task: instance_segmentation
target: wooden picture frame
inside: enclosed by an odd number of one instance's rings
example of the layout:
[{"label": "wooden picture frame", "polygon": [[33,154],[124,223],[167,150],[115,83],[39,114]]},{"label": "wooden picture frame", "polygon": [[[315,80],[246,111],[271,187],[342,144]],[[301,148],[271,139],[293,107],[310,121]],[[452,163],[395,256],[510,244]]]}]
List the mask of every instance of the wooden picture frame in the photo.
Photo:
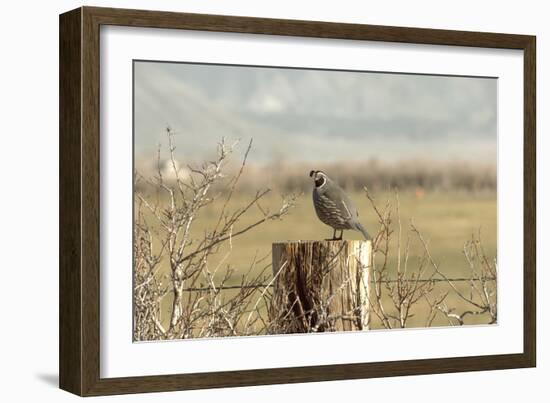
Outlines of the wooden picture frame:
[{"label": "wooden picture frame", "polygon": [[[319,22],[103,8],[83,7],[60,15],[60,295],[60,388],[82,396],[101,395],[319,381],[533,367],[536,362],[536,273],[536,62],[536,42],[534,36]],[[524,304],[523,353],[498,355],[332,365],[115,378],[100,378],[99,252],[100,242],[100,174],[99,119],[100,29],[101,25],[112,25],[210,31],[360,40],[523,50],[524,70],[524,155],[524,268]]]}]

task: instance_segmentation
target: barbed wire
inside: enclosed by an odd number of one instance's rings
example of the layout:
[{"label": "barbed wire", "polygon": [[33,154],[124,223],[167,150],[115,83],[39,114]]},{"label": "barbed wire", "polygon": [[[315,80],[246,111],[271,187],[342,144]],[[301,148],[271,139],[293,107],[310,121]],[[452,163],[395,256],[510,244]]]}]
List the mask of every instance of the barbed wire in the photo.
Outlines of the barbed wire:
[{"label": "barbed wire", "polygon": [[[400,281],[410,281],[423,283],[456,282],[469,282],[474,281],[478,282],[483,281],[495,281],[497,277],[491,277],[469,278],[464,277],[460,278],[445,279],[441,278],[431,279],[405,279]],[[215,289],[220,290],[244,289],[259,288],[271,288],[275,285],[271,283],[262,284],[242,285],[216,286]],[[185,292],[199,292],[210,291],[214,289],[214,287],[192,287],[181,290]],[[371,284],[381,283],[386,284],[397,283],[399,279],[387,279],[385,280],[370,280]]]}]

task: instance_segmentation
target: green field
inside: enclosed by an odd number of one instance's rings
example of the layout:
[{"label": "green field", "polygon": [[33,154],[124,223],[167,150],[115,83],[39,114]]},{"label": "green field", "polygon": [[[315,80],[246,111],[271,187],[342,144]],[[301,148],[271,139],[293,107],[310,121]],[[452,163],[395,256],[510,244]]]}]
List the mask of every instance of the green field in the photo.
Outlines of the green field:
[{"label": "green field", "polygon": [[[430,253],[442,272],[450,278],[469,276],[469,268],[463,254],[463,244],[480,233],[486,255],[491,258],[496,257],[497,237],[497,223],[496,196],[494,192],[471,193],[467,192],[429,192],[419,197],[412,191],[399,193],[399,205],[401,228],[402,254],[409,232],[411,218],[429,244]],[[332,230],[317,219],[313,207],[310,193],[299,196],[296,207],[280,221],[270,221],[241,236],[232,239],[231,251],[227,243],[210,259],[209,266],[215,268],[221,260],[223,267],[231,266],[236,270],[226,285],[239,284],[241,276],[250,266],[255,257],[267,256],[266,263],[271,261],[270,253],[272,243],[287,240],[317,240],[332,237]],[[362,192],[350,193],[358,208],[361,222],[373,236],[378,232],[380,225],[370,202]],[[202,209],[193,224],[192,236],[198,238],[216,223],[222,201],[217,201]],[[419,263],[424,250],[412,234],[408,269],[413,272]],[[262,210],[277,210],[282,196],[273,191],[261,201]],[[389,272],[395,271],[398,221],[394,216],[393,223],[394,234],[390,246],[393,250],[389,260]],[[395,193],[382,193],[373,195],[378,207],[382,209],[389,198],[395,212]],[[261,217],[263,213],[255,207],[237,226],[241,228]],[[230,207],[236,208],[244,205],[252,198],[253,194],[239,194],[234,196]],[[172,297],[170,293],[162,300],[163,322],[167,324]],[[424,312],[419,311],[410,319],[409,326],[424,326]],[[463,308],[464,302],[451,294],[447,300],[448,305]],[[343,239],[362,239],[359,232],[345,231]],[[468,323],[487,323],[487,319],[480,315],[471,318]],[[449,325],[447,318],[438,317],[432,325]],[[433,293],[440,293],[444,284],[438,284]],[[160,275],[168,270],[167,266],[160,270]],[[220,269],[217,276],[222,277],[224,269]],[[463,290],[468,284],[459,284]]]}]

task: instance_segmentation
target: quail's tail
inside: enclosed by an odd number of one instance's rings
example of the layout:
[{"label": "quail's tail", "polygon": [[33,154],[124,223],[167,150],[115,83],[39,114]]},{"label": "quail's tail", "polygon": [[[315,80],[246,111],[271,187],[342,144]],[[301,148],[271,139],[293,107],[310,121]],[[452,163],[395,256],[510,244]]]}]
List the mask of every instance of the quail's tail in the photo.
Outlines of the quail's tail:
[{"label": "quail's tail", "polygon": [[366,240],[370,240],[371,238],[367,231],[366,230],[362,225],[361,223],[357,222],[355,226],[357,230],[361,232],[364,236]]}]

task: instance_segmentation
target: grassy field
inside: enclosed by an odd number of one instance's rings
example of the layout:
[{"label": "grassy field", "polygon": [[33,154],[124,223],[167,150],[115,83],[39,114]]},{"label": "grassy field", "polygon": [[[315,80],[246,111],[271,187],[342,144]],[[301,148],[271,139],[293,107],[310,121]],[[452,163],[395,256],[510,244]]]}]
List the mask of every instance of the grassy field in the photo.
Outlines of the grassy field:
[{"label": "grassy field", "polygon": [[[430,252],[442,271],[450,278],[468,276],[469,269],[462,251],[464,243],[480,232],[486,254],[491,258],[496,256],[497,238],[497,223],[496,196],[494,192],[480,192],[476,193],[462,192],[428,192],[420,197],[412,191],[399,193],[400,216],[402,231],[402,245],[404,245],[409,231],[411,218],[429,244]],[[271,261],[270,252],[272,243],[287,240],[316,240],[332,237],[332,230],[317,219],[313,207],[310,193],[299,196],[296,207],[282,220],[270,222],[232,240],[232,250],[226,245],[211,259],[210,266],[214,267],[223,259],[223,266],[230,265],[236,271],[227,284],[238,284],[241,276],[249,267],[255,256],[268,256],[266,263]],[[363,192],[350,193],[360,213],[360,220],[372,236],[379,231],[379,223],[370,203]],[[214,202],[203,209],[196,219],[192,232],[194,237],[198,237],[214,225],[221,207],[221,202]],[[409,265],[411,271],[418,266],[423,251],[419,241],[412,241],[410,250]],[[262,209],[277,210],[281,201],[281,195],[271,192],[261,203]],[[387,200],[395,204],[395,193],[379,193],[373,195],[379,207],[383,207]],[[242,206],[252,198],[253,194],[238,194],[232,201],[232,207]],[[261,217],[260,209],[254,209],[240,224],[241,228]],[[416,312],[410,322],[410,326],[423,326],[423,312]],[[357,232],[347,231],[343,234],[345,239],[361,239],[361,234]],[[171,295],[167,294],[161,307],[168,312],[171,307]],[[460,306],[464,302],[451,295],[448,300],[449,306]],[[398,222],[395,216],[393,223],[395,232],[391,247],[396,248]],[[479,316],[472,318],[469,323],[486,323],[486,318]],[[389,271],[396,270],[395,252],[389,262]],[[442,317],[434,321],[433,325],[448,325],[448,321]],[[167,312],[162,320],[166,324],[169,316]],[[436,287],[436,292],[441,291],[442,284]],[[160,271],[168,271],[167,266]]]},{"label": "grassy field", "polygon": [[[467,193],[428,193],[422,198],[417,198],[414,192],[399,194],[402,232],[402,241],[404,242],[411,218],[429,243],[431,254],[445,272],[452,276],[465,275],[468,271],[462,252],[463,243],[480,230],[486,252],[491,256],[496,255],[496,196],[490,193],[474,195]],[[260,228],[233,240],[233,250],[227,262],[237,269],[236,274],[247,268],[255,255],[261,256],[270,252],[272,243],[287,240],[316,240],[332,237],[332,229],[321,223],[315,215],[310,194],[304,194],[298,200],[297,206],[281,221],[271,222]],[[364,193],[357,192],[350,195],[353,199],[359,211],[361,221],[373,237],[379,228],[376,216]],[[194,234],[198,235],[214,224],[220,206],[215,203],[205,208],[195,223]],[[278,194],[270,194],[262,204],[262,208],[276,209],[281,198]],[[386,193],[374,195],[378,205],[382,207],[388,198],[395,204],[395,195]],[[242,205],[252,197],[248,195],[242,195],[234,199],[234,206]],[[344,239],[361,239],[361,234],[353,231],[344,231]],[[411,249],[411,258],[420,254],[420,244],[414,243]],[[243,226],[260,217],[259,210],[242,222]],[[226,250],[221,249],[220,256]],[[397,230],[397,220],[394,221]]]}]

